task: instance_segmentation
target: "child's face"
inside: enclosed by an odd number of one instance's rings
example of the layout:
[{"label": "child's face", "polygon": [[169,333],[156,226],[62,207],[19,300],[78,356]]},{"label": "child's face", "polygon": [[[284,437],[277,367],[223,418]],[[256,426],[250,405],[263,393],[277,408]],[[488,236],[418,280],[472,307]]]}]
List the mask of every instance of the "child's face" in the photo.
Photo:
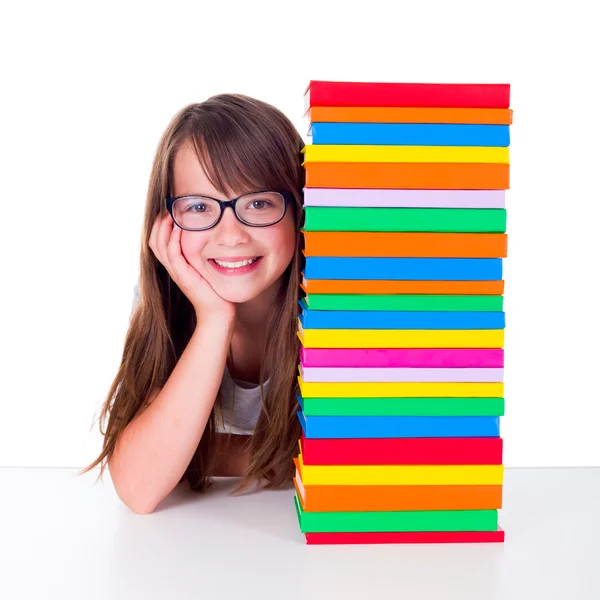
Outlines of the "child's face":
[{"label": "child's face", "polygon": [[[217,226],[203,231],[181,231],[181,246],[184,257],[209,283],[220,297],[231,302],[242,303],[255,298],[278,281],[294,256],[296,240],[296,229],[293,212],[295,207],[290,203],[283,219],[278,223],[265,227],[249,227],[240,222],[231,209],[227,208]],[[227,197],[219,193],[209,181],[192,147],[187,143],[176,154],[173,167],[174,187],[174,196],[193,195],[203,195],[222,200],[229,200],[240,193]],[[259,257],[263,257],[254,267],[237,269],[222,269],[211,259],[235,261]]]}]

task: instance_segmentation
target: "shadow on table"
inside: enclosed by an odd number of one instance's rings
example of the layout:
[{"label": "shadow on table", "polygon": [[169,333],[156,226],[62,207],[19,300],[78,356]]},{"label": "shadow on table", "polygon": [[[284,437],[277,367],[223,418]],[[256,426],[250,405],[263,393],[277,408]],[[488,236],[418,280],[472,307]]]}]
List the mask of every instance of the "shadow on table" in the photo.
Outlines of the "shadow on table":
[{"label": "shadow on table", "polygon": [[196,519],[198,527],[209,516],[211,527],[222,527],[224,534],[246,535],[250,533],[277,537],[304,545],[306,540],[300,531],[293,499],[294,487],[292,482],[278,490],[267,490],[255,488],[235,495],[231,493],[239,483],[239,478],[215,478],[211,487],[203,493],[190,490],[187,484],[181,484],[158,506],[152,515],[175,515],[184,511],[187,519]]}]

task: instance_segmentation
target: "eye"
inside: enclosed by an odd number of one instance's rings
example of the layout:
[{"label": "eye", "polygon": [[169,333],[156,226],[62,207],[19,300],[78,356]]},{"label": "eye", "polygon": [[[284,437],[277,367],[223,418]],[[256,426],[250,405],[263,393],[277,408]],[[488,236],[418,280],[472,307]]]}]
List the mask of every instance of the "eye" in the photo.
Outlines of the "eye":
[{"label": "eye", "polygon": [[259,210],[265,208],[267,208],[272,205],[268,200],[260,199],[258,200],[254,200],[250,202],[250,207]]},{"label": "eye", "polygon": [[202,213],[207,212],[209,208],[206,203],[197,203],[190,205],[186,210],[187,212]]}]

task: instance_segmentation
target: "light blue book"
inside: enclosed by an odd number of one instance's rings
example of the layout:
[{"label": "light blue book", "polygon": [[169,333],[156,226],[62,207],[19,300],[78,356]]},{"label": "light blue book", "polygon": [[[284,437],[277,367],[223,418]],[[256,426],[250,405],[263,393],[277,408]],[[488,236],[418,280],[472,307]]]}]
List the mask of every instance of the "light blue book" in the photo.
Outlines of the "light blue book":
[{"label": "light blue book", "polygon": [[386,123],[339,123],[317,122],[312,124],[308,134],[312,134],[312,144],[418,145],[433,146],[485,146],[506,147],[510,145],[509,125],[449,124],[408,124]]}]

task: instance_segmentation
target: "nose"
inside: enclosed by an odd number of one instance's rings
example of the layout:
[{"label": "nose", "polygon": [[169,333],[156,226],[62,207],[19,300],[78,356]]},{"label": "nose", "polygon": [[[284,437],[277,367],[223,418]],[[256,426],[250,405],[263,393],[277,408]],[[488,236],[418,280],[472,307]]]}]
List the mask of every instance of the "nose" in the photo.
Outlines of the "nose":
[{"label": "nose", "polygon": [[232,207],[227,207],[224,212],[220,221],[214,228],[215,236],[215,241],[220,245],[233,247],[246,242],[249,240],[249,235],[248,228],[238,220]]}]

